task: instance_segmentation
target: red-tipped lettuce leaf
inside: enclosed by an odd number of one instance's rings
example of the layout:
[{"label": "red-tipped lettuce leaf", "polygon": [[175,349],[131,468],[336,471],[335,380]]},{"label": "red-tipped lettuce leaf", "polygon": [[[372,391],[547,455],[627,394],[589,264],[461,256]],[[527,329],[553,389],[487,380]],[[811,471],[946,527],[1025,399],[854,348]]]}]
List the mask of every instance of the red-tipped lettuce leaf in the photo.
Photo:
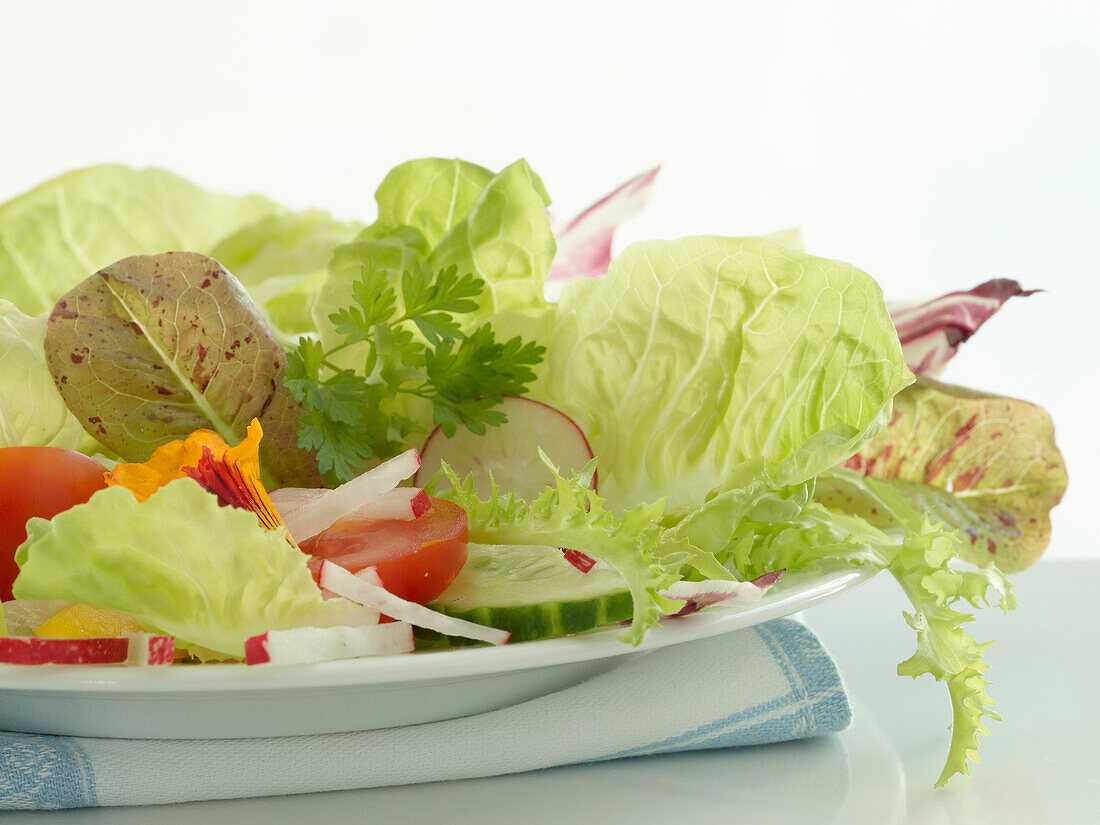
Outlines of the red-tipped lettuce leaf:
[{"label": "red-tipped lettuce leaf", "polygon": [[1039,290],[1024,290],[1017,281],[1008,279],[993,279],[967,291],[952,292],[927,301],[889,302],[887,306],[898,332],[907,366],[916,374],[936,376],[956,353],[960,345],[967,340],[1012,297],[1032,295]]},{"label": "red-tipped lettuce leaf", "polygon": [[259,455],[263,470],[281,486],[320,486],[322,481],[314,456],[297,446],[297,421],[303,410],[283,384],[286,357],[261,314],[239,282],[216,261],[198,253],[180,252],[126,258],[87,278],[59,299],[47,322],[45,345],[47,364],[65,403],[91,435],[126,461],[143,463],[157,447],[202,428],[216,431],[228,444],[243,440],[250,420],[258,418],[265,432]]},{"label": "red-tipped lettuce leaf", "polygon": [[[1056,445],[1052,420],[1042,408],[1024,401],[989,395],[921,377],[894,398],[893,416],[888,426],[848,460],[846,467],[889,482],[935,521],[963,537],[961,557],[980,566],[994,561],[1001,570],[1011,573],[1027,568],[1038,559],[1050,541],[1050,511],[1060,500],[1068,482],[1064,462]],[[892,526],[891,518],[844,481],[827,475],[818,479],[816,498],[824,504],[854,513],[879,526]]]},{"label": "red-tipped lettuce leaf", "polygon": [[655,179],[660,167],[656,167],[631,179],[568,221],[561,223],[555,221],[553,226],[557,247],[557,253],[547,278],[548,282],[566,280],[578,277],[598,277],[606,274],[611,258],[611,247],[614,231],[624,222],[638,213],[648,199]]}]

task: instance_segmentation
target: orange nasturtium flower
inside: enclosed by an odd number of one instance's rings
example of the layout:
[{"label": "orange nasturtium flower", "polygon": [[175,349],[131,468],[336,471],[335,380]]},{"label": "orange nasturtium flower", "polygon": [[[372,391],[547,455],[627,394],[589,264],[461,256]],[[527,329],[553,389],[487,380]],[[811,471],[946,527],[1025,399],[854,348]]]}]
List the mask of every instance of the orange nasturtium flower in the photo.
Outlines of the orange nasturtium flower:
[{"label": "orange nasturtium flower", "polygon": [[285,525],[261,482],[258,452],[263,430],[257,419],[253,419],[247,430],[246,438],[232,448],[214,431],[203,429],[193,431],[186,439],[173,441],[156,449],[148,461],[141,463],[118,464],[104,476],[109,486],[123,486],[131,490],[139,501],[144,501],[163,485],[180,478],[190,477],[219,498],[221,505],[238,507],[252,511],[267,530]]}]

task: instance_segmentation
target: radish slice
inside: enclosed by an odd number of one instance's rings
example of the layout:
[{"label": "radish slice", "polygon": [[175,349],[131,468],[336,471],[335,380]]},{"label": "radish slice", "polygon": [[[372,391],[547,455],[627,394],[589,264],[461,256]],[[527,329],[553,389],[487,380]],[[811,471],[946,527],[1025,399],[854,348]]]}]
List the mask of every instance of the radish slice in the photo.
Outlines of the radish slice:
[{"label": "radish slice", "polygon": [[420,466],[420,456],[414,448],[385,462],[338,487],[302,504],[291,512],[293,524],[287,520],[287,529],[294,540],[300,543],[320,533],[367,502],[395,488],[403,480],[414,474]]},{"label": "radish slice", "polygon": [[150,666],[170,665],[173,661],[175,650],[175,639],[170,636],[159,635],[147,633],[131,633],[126,635],[128,640],[128,652],[126,660],[127,665]]},{"label": "radish slice", "polygon": [[0,663],[23,665],[62,664],[109,664],[126,662],[129,644],[126,637],[53,638],[45,637],[9,637],[0,637]]},{"label": "radish slice", "polygon": [[249,638],[245,643],[245,664],[306,664],[324,661],[408,653],[414,649],[415,644],[411,625],[404,622],[393,622],[387,624],[356,627],[305,627],[269,632]]},{"label": "radish slice", "polygon": [[461,636],[498,645],[506,643],[512,634],[505,631],[446,616],[431,609],[395,596],[374,582],[378,580],[377,572],[372,568],[366,568],[363,575],[353,574],[344,568],[327,560],[322,562],[319,573],[319,583],[321,587],[393,618],[448,635]]},{"label": "radish slice", "polygon": [[324,495],[329,491],[325,488],[309,488],[285,487],[269,491],[269,497],[284,520],[293,512],[304,504]]},{"label": "radish slice", "polygon": [[173,637],[146,633],[131,633],[126,636],[108,637],[57,638],[49,637],[21,636],[0,637],[0,663],[24,665],[63,664],[96,664],[167,665],[172,663],[174,657],[175,641]]},{"label": "radish slice", "polygon": [[678,617],[688,615],[710,605],[735,599],[741,602],[750,603],[758,601],[770,587],[780,579],[785,571],[780,570],[767,573],[749,582],[721,580],[706,580],[698,582],[679,581],[658,592],[664,598],[686,601],[686,605],[671,617]]},{"label": "radish slice", "polygon": [[[506,423],[490,429],[482,436],[461,427],[450,439],[437,426],[423,447],[423,461],[414,483],[421,488],[440,470],[444,460],[461,478],[473,473],[478,495],[484,499],[490,494],[489,473],[505,493],[514,491],[520,498],[530,501],[555,481],[537,453],[540,447],[565,476],[578,472],[593,458],[593,452],[583,432],[571,418],[552,407],[527,398],[505,397],[497,409],[507,416]],[[598,482],[594,476],[592,486],[595,490]]]},{"label": "radish slice", "polygon": [[566,548],[561,548],[562,554],[566,560],[582,573],[587,573],[597,564],[596,559],[582,552]]},{"label": "radish slice", "polygon": [[[430,507],[430,499],[424,491],[415,487],[399,487],[388,491],[366,502],[341,518],[356,520],[380,519],[411,520],[421,517]],[[270,496],[292,535],[296,534],[293,526],[297,518],[297,511],[305,504],[325,495],[330,491],[322,489],[302,488],[284,488],[271,492]]]}]

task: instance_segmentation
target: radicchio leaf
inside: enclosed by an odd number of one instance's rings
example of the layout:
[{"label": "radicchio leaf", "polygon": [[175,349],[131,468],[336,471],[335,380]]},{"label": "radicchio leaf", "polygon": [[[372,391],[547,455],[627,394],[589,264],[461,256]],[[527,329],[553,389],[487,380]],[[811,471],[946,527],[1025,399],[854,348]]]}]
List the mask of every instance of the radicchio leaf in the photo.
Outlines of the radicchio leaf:
[{"label": "radicchio leaf", "polygon": [[314,456],[297,446],[297,421],[303,410],[283,384],[286,357],[254,303],[236,279],[216,261],[198,253],[178,252],[125,258],[81,282],[58,301],[47,323],[45,347],[49,369],[65,402],[89,433],[128,462],[145,462],[156,447],[204,428],[217,432],[228,444],[243,440],[249,421],[258,417],[265,434],[260,450],[261,466],[278,485],[322,486]]},{"label": "radicchio leaf", "polygon": [[553,222],[553,228],[557,246],[557,253],[547,278],[548,285],[560,287],[551,283],[579,277],[598,277],[606,274],[611,258],[611,245],[614,232],[620,224],[637,214],[647,201],[660,166],[658,166],[631,179],[565,223]]},{"label": "radicchio leaf", "polygon": [[915,374],[936,376],[956,353],[960,345],[967,340],[1012,297],[1031,295],[1040,290],[1024,290],[1016,280],[994,278],[968,291],[952,292],[928,301],[889,302],[887,306],[900,338],[906,363]]},{"label": "radicchio leaf", "polygon": [[[922,377],[895,397],[893,416],[888,426],[848,460],[846,467],[886,481],[963,538],[960,556],[982,567],[993,560],[1001,570],[1012,573],[1034,564],[1050,541],[1050,510],[1060,501],[1067,484],[1065,465],[1055,442],[1052,420],[1042,408],[1024,401],[989,395]],[[892,526],[892,519],[840,478],[827,475],[819,479],[815,496],[824,503],[862,516],[877,526]]]}]

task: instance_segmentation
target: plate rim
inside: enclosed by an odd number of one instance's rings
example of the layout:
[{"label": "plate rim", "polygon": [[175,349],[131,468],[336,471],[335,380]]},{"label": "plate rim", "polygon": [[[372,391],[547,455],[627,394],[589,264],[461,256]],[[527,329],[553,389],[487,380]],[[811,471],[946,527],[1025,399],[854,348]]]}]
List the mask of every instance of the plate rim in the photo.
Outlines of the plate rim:
[{"label": "plate rim", "polygon": [[484,678],[503,673],[635,655],[748,627],[793,614],[863,585],[881,571],[875,568],[843,564],[810,571],[796,571],[785,577],[786,587],[778,586],[759,601],[745,605],[719,605],[650,629],[641,645],[635,647],[620,641],[621,627],[605,627],[577,635],[505,645],[342,660],[300,665],[250,666],[242,663],[146,668],[121,665],[26,665],[0,664],[0,697],[16,694],[229,694],[324,687],[377,686],[431,682],[439,680]]}]

